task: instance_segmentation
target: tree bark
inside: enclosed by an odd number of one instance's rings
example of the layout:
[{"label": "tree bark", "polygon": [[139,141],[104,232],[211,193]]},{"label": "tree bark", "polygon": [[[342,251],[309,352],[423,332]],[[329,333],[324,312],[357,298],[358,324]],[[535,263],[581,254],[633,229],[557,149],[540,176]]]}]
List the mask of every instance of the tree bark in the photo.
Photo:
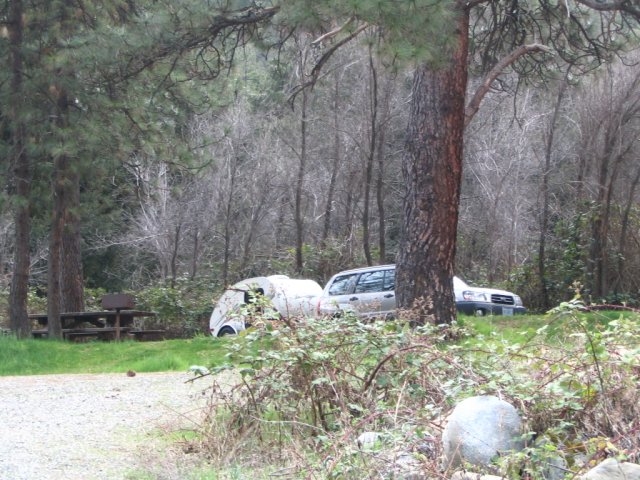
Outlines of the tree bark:
[{"label": "tree bark", "polygon": [[[61,306],[61,291],[60,282],[62,266],[60,252],[62,248],[62,232],[64,228],[64,217],[62,203],[58,198],[62,195],[63,187],[60,185],[64,180],[61,174],[60,166],[56,165],[54,169],[54,176],[53,180],[52,191],[54,198],[54,206],[51,230],[49,240],[48,278],[47,299],[48,334],[49,338],[53,338],[62,339]],[[57,164],[62,158],[53,161]]]},{"label": "tree bark", "polygon": [[[53,158],[54,167],[52,193],[54,205],[49,247],[48,286],[48,334],[50,338],[62,338],[61,312],[84,312],[84,298],[80,230],[80,218],[78,211],[80,205],[79,192],[79,175],[68,154],[62,153]],[[54,83],[49,90],[56,96],[55,129],[63,129],[68,125],[69,103],[69,96],[64,86]]]},{"label": "tree bark", "polygon": [[170,285],[172,289],[175,288],[176,283],[178,274],[178,256],[180,248],[181,238],[182,224],[178,219],[178,224],[174,226],[173,237],[170,243],[171,247],[170,274]]},{"label": "tree bark", "polygon": [[23,6],[21,0],[15,0],[10,3],[9,20],[8,24],[10,49],[11,89],[9,112],[12,123],[11,135],[12,151],[11,158],[15,189],[16,206],[14,219],[15,223],[15,241],[14,264],[11,286],[9,310],[10,328],[18,338],[26,338],[31,336],[31,327],[28,316],[27,303],[30,268],[30,237],[31,233],[30,204],[32,170],[26,150],[26,126],[22,120],[23,78],[23,57],[22,53],[23,33]]},{"label": "tree bark", "polygon": [[386,252],[386,225],[385,202],[385,154],[386,126],[390,124],[390,107],[393,85],[395,82],[395,74],[391,81],[387,78],[385,91],[378,124],[377,145],[376,149],[377,161],[376,198],[379,225],[378,238],[379,262],[382,264],[387,263]]},{"label": "tree bark", "polygon": [[[80,225],[80,175],[77,163],[80,160],[65,153],[59,153],[53,157],[53,213],[49,255],[48,290],[47,306],[49,338],[62,338],[61,312],[84,312],[84,283],[82,261]],[[49,93],[55,101],[55,110],[52,114],[54,135],[68,128],[71,102],[70,94],[64,80],[73,78],[74,73],[70,68],[66,67],[58,70],[54,79],[49,87]],[[68,0],[59,6],[58,17],[61,38],[68,38],[72,36],[77,26],[73,15],[74,5]]]},{"label": "tree bark", "polygon": [[254,244],[253,240],[256,236],[265,206],[269,204],[266,189],[260,192],[260,195],[255,196],[255,202],[250,211],[250,215],[249,228],[244,237],[242,256],[238,270],[241,272],[245,271],[250,264],[252,248]]},{"label": "tree bark", "polygon": [[438,324],[450,324],[456,317],[452,280],[454,269],[463,151],[463,135],[465,124],[465,94],[467,82],[467,66],[469,13],[461,8],[455,29],[456,45],[446,66],[437,70],[426,65],[419,66],[414,75],[413,94],[403,164],[403,175],[406,186],[404,205],[403,234],[399,249],[396,274],[396,286],[397,304],[400,309],[413,309],[415,323],[434,322]]},{"label": "tree bark", "polygon": [[385,138],[384,128],[381,128],[378,135],[377,158],[378,167],[376,185],[376,199],[379,223],[378,240],[378,254],[379,262],[382,264],[386,263],[386,229],[385,206],[384,202],[385,196],[384,186],[385,160],[384,144]]},{"label": "tree bark", "polygon": [[199,242],[200,232],[199,228],[196,226],[193,232],[193,252],[191,260],[191,267],[190,280],[194,281],[197,276],[198,271],[199,255],[200,246]]},{"label": "tree bark", "polygon": [[82,259],[81,218],[79,213],[80,203],[80,176],[75,167],[71,165],[69,159],[67,159],[63,185],[65,204],[62,211],[63,221],[62,239],[60,256],[62,260],[61,267],[61,279],[60,283],[61,293],[61,310],[68,312],[81,312],[85,310],[84,291],[84,277]]},{"label": "tree bark", "polygon": [[229,179],[228,194],[224,200],[225,208],[225,213],[223,235],[224,246],[223,251],[222,278],[222,284],[226,286],[229,280],[229,274],[231,258],[232,226],[232,219],[237,177],[237,162],[236,153],[232,152],[229,158],[229,162],[234,162],[229,165]]}]

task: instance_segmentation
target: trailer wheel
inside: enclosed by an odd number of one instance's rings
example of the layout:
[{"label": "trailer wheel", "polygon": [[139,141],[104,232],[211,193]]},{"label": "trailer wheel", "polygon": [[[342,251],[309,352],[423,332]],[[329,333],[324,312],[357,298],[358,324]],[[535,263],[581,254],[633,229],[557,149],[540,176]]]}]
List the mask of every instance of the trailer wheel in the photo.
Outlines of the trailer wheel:
[{"label": "trailer wheel", "polygon": [[228,335],[235,335],[236,333],[234,329],[228,326],[224,326],[226,327],[222,327],[218,334],[218,337],[220,337]]}]

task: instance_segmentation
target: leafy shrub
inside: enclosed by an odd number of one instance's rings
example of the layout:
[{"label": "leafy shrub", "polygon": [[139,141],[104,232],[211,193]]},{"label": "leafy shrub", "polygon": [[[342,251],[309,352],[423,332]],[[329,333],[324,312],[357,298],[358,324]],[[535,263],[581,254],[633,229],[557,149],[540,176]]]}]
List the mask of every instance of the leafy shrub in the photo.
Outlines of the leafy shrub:
[{"label": "leafy shrub", "polygon": [[135,294],[137,308],[157,312],[156,325],[150,325],[146,319],[146,328],[161,327],[168,331],[168,336],[187,338],[197,334],[208,333],[208,320],[219,292],[221,288],[206,281],[196,281],[184,279],[178,279],[173,287],[162,285],[153,286],[145,289]]},{"label": "leafy shrub", "polygon": [[631,295],[627,293],[612,293],[603,299],[603,303],[607,305],[616,305],[630,307],[636,307],[640,306],[640,300],[635,296]]},{"label": "leafy shrub", "polygon": [[[511,478],[542,479],[546,474],[545,465],[558,462],[573,475],[611,454],[638,461],[640,442],[638,435],[640,412],[638,341],[640,330],[637,317],[593,322],[593,316],[566,304],[548,316],[548,324],[526,341],[515,345],[494,337],[472,337],[452,342],[450,329],[430,326],[411,329],[405,320],[363,323],[352,317],[308,319],[298,322],[256,322],[257,327],[228,342],[228,364],[215,370],[233,369],[240,377],[231,389],[217,389],[203,431],[204,449],[221,464],[240,463],[250,469],[270,465],[304,471],[307,478],[366,478],[392,476],[393,458],[403,452],[411,456],[423,471],[439,476],[439,440],[444,417],[456,402],[471,395],[491,394],[506,399],[519,409],[526,425],[527,448],[521,453],[499,459],[495,469]],[[356,439],[367,432],[377,432],[373,451],[365,451]]]},{"label": "leafy shrub", "polygon": [[526,478],[533,480],[547,478],[546,464],[558,463],[572,475],[599,462],[606,456],[617,455],[636,461],[640,459],[640,437],[632,435],[640,426],[637,422],[640,414],[640,393],[638,389],[638,375],[640,371],[638,340],[640,332],[637,315],[630,317],[620,315],[615,319],[583,311],[579,303],[567,302],[551,312],[546,325],[527,341],[517,345],[500,342],[468,342],[466,346],[475,350],[476,354],[466,357],[472,362],[474,371],[485,378],[484,384],[474,387],[475,393],[493,393],[507,399],[521,411],[526,425],[526,437],[530,440],[524,452],[503,460],[503,467],[512,462],[509,478],[521,478],[513,472],[525,473]]},{"label": "leafy shrub", "polygon": [[[102,310],[102,297],[108,293],[104,288],[85,288],[84,292],[85,306],[86,311],[97,311]],[[46,311],[46,303],[44,308],[45,309],[41,311]]]},{"label": "leafy shrub", "polygon": [[[298,322],[264,322],[228,344],[230,365],[242,365],[239,371],[242,379],[212,410],[213,420],[207,426],[207,437],[213,440],[207,445],[218,461],[228,460],[227,449],[242,449],[243,458],[252,458],[251,452],[260,451],[259,462],[265,462],[264,448],[268,444],[281,454],[289,452],[296,458],[315,458],[318,463],[299,466],[314,471],[323,479],[362,469],[356,438],[365,431],[387,432],[385,442],[421,443],[429,440],[427,425],[436,420],[460,387],[441,378],[452,378],[466,369],[453,356],[437,347],[437,342],[445,332],[434,326],[413,330],[403,321],[361,323],[352,315],[339,318],[308,319]],[[292,452],[307,452],[301,456]]]}]

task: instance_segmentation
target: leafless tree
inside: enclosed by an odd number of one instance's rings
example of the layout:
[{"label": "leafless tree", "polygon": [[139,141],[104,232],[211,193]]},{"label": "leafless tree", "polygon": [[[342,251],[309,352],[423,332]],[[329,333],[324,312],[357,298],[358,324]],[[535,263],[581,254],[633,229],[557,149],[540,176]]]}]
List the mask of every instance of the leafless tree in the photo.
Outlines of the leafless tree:
[{"label": "leafless tree", "polygon": [[[581,132],[579,149],[580,157],[585,169],[584,186],[592,201],[591,220],[591,239],[588,259],[587,278],[589,292],[598,300],[610,291],[612,280],[611,246],[610,239],[614,225],[614,216],[618,202],[629,203],[618,197],[622,182],[629,178],[635,178],[637,158],[639,153],[638,134],[640,130],[640,71],[637,67],[620,70],[611,68],[590,85],[588,90],[583,91],[580,109],[577,113]],[[635,186],[628,191],[635,192]]]},{"label": "leafless tree", "polygon": [[521,92],[517,105],[517,117],[514,116],[513,98],[509,95],[497,93],[488,97],[483,109],[479,111],[473,124],[467,131],[465,163],[460,209],[460,248],[457,258],[458,273],[471,279],[493,282],[527,259],[530,253],[527,245],[531,240],[529,235],[530,225],[527,220],[535,208],[534,184],[537,173],[535,169],[535,145],[532,138],[539,129],[542,115],[537,108],[539,99],[533,90]]}]

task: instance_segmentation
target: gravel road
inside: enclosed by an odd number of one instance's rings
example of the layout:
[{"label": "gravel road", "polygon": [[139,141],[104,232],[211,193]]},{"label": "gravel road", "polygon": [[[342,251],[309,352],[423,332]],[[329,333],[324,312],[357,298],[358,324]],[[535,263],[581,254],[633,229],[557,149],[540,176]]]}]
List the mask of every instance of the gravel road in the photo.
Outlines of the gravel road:
[{"label": "gravel road", "polygon": [[185,383],[194,376],[187,373],[139,373],[134,376],[124,374],[74,375],[55,375],[0,377],[0,480],[57,480],[80,479],[89,480],[138,479],[179,479],[191,460],[174,445],[162,440],[160,433],[188,429],[199,423],[208,396],[204,391],[211,382],[206,379]]}]

